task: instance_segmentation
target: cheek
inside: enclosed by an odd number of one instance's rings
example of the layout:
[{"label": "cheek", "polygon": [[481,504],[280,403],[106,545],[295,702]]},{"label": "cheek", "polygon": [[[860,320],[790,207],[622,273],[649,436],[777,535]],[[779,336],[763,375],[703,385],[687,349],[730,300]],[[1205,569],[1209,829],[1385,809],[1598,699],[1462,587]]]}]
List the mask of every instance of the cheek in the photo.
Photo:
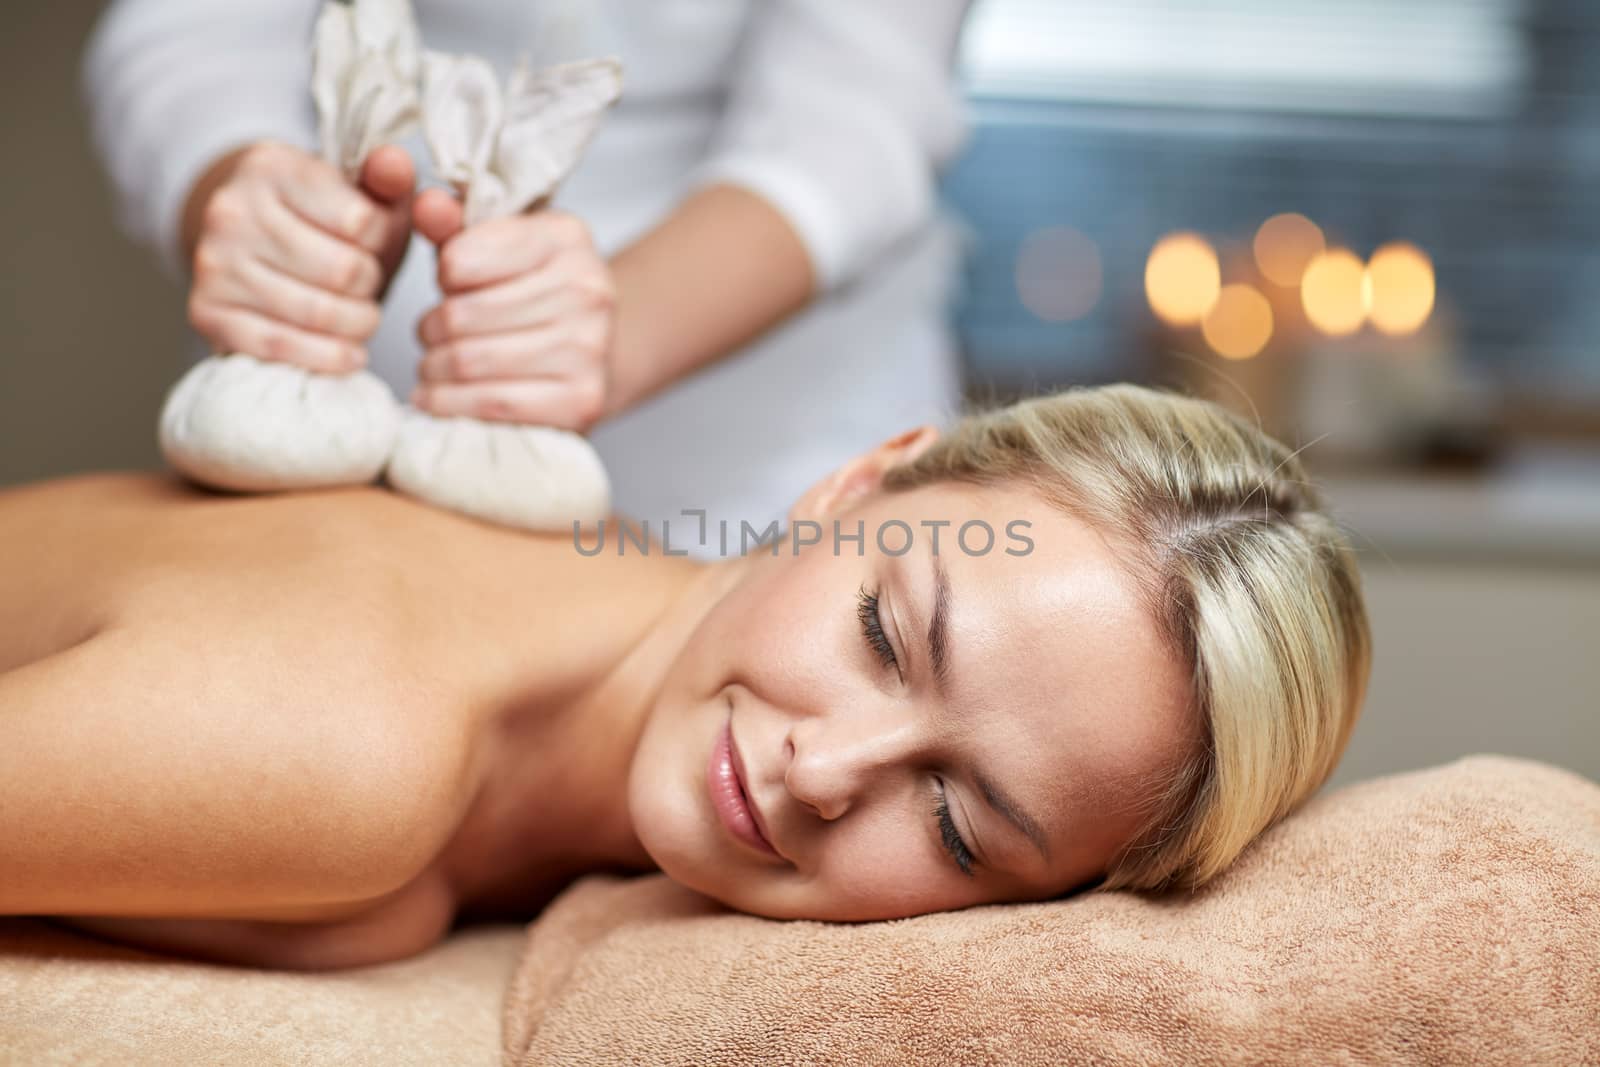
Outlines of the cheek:
[{"label": "cheek", "polygon": [[762,692],[762,681],[773,682],[782,679],[805,680],[808,685],[839,678],[845,668],[837,653],[840,620],[853,618],[849,596],[835,592],[840,583],[821,574],[802,557],[797,560],[781,560],[731,593],[707,620],[698,636],[696,656],[718,674],[718,682],[741,681]]},{"label": "cheek", "polygon": [[629,812],[635,833],[646,850],[663,870],[675,876],[694,861],[697,854],[706,850],[699,825],[701,818],[693,789],[695,716],[690,709],[664,700],[652,709],[629,769],[627,795]]},{"label": "cheek", "polygon": [[807,884],[817,916],[839,921],[857,921],[902,918],[979,903],[978,888],[919,835],[915,821],[900,813],[894,818],[831,828],[825,835],[815,876]]}]

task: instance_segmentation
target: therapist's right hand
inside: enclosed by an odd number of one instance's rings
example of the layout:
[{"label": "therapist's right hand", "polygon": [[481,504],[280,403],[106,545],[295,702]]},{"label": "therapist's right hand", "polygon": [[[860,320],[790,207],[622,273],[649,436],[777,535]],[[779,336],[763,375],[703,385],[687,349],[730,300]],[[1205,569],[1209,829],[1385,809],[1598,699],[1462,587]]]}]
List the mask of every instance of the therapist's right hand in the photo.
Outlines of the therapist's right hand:
[{"label": "therapist's right hand", "polygon": [[399,267],[408,243],[415,170],[408,153],[394,145],[379,147],[365,159],[357,188],[324,160],[291,145],[263,141],[221,157],[196,184],[185,207],[182,237],[191,254],[192,280],[187,313],[193,327],[221,353],[240,352],[325,373],[349,373],[367,363],[366,343],[379,326],[381,293]]}]

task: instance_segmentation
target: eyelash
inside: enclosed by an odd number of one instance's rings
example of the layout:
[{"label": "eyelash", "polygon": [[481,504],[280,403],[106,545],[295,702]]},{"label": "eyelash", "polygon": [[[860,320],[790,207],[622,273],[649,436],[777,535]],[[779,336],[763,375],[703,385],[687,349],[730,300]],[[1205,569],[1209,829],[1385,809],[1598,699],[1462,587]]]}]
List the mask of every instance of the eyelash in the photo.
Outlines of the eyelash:
[{"label": "eyelash", "polygon": [[945,794],[941,784],[939,795],[933,813],[939,824],[943,844],[955,860],[964,874],[972,876],[973,857],[962,839],[951,818]]},{"label": "eyelash", "polygon": [[[869,648],[878,655],[884,666],[898,666],[895,654],[883,631],[878,608],[878,595],[876,591],[869,593],[863,584],[858,593],[857,615]],[[954,824],[942,784],[933,811],[943,844],[965,875],[971,876],[974,858]]]},{"label": "eyelash", "polygon": [[876,591],[869,594],[863,584],[858,593],[857,617],[860,621],[869,646],[878,655],[884,666],[894,666],[898,670],[897,658],[882,629],[878,606],[878,595]]}]

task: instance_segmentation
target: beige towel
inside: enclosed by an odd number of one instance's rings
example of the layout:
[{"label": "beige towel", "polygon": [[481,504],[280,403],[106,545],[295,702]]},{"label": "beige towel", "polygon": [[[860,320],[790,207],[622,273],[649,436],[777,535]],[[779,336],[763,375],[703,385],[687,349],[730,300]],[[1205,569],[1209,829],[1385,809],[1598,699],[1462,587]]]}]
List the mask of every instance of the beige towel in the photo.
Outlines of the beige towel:
[{"label": "beige towel", "polygon": [[505,1005],[505,1063],[529,1067],[638,1064],[910,1064],[1235,1063],[1600,1064],[1600,786],[1568,772],[1524,760],[1480,755],[1437,768],[1368,782],[1322,796],[1258,841],[1225,875],[1198,893],[1155,899],[1119,892],[1040,904],[995,906],[884,923],[779,922],[728,913],[657,875],[629,881],[595,875],[567,890],[532,927]]},{"label": "beige towel", "polygon": [[282,1067],[286,1065],[357,1067],[493,1067],[500,1057],[499,1018],[503,996],[526,936],[521,924],[496,924],[459,931],[439,946],[408,960],[339,972],[311,973],[262,970],[186,961],[107,943],[34,919],[0,918],[0,1067]]}]

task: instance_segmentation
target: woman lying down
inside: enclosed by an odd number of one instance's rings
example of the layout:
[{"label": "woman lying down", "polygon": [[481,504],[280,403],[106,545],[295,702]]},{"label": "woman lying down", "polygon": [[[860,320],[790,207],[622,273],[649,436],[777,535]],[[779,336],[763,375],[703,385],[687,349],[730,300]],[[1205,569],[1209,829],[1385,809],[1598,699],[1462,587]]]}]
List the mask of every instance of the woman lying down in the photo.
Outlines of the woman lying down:
[{"label": "woman lying down", "polygon": [[1336,766],[1368,680],[1369,638],[1354,557],[1290,451],[1211,403],[1127,385],[1065,392],[898,436],[818,482],[791,510],[792,536],[709,564],[608,533],[530,535],[487,527],[374,488],[270,497],[209,496],[155,475],[82,476],[0,492],[0,914],[48,916],[104,937],[201,959],[297,970],[352,967],[414,955],[471,919],[527,920],[572,879],[590,871],[661,872],[736,909],[773,918],[866,921],[1096,889],[1197,887],[1224,869],[1257,834],[1307,800]]}]

